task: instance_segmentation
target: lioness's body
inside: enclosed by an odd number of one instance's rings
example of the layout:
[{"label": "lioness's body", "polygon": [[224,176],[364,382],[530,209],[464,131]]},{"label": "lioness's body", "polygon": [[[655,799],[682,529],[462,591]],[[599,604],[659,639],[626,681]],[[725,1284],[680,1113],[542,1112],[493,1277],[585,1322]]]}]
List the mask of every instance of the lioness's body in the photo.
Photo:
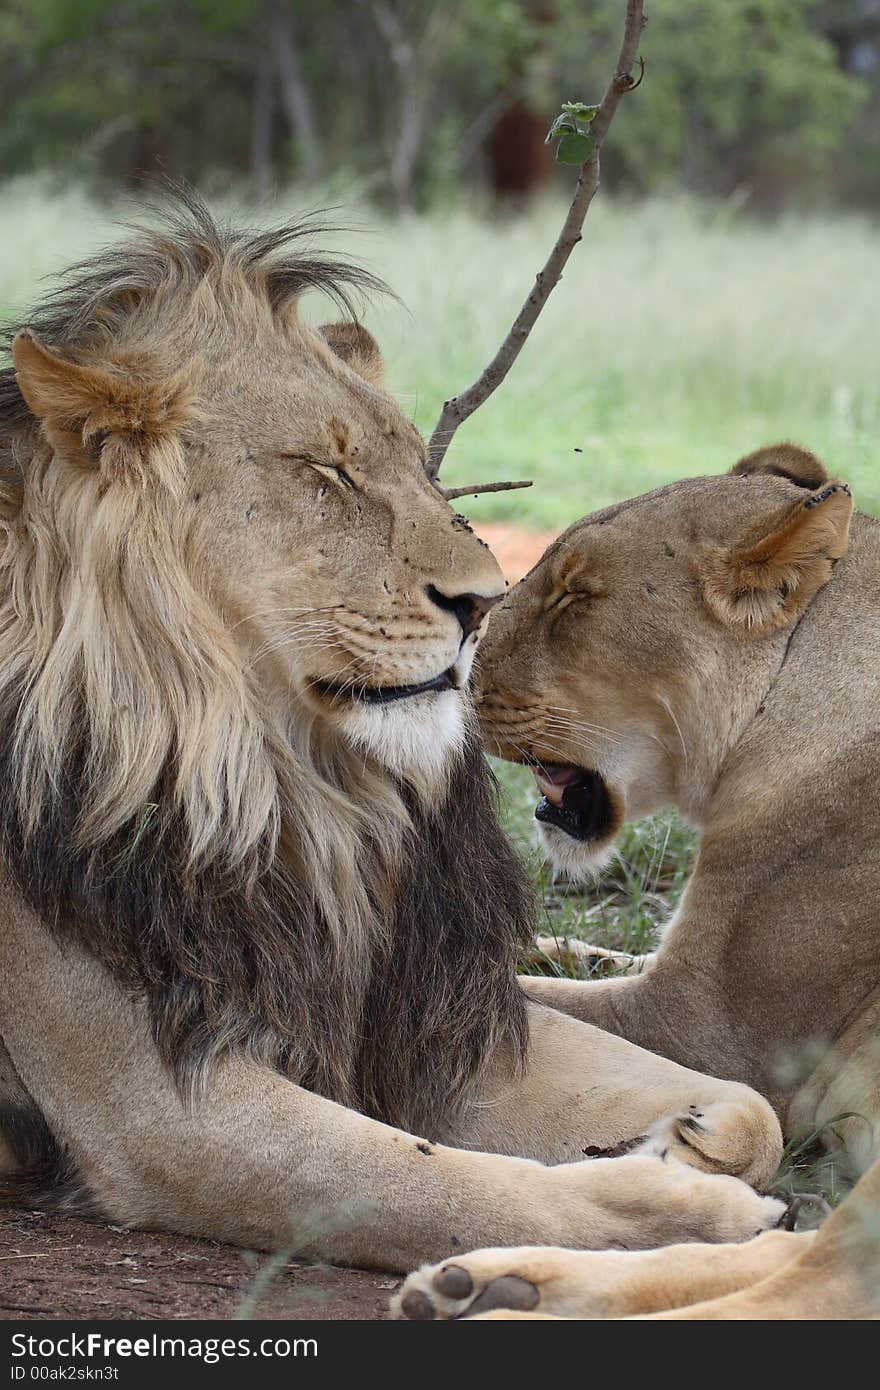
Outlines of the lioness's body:
[{"label": "lioness's body", "polygon": [[[658,1244],[672,1237],[737,1240],[778,1221],[783,1204],[752,1192],[771,1178],[782,1144],[772,1108],[747,1087],[698,1075],[523,998],[515,979],[516,946],[529,933],[531,902],[524,872],[500,832],[472,726],[467,680],[483,617],[504,589],[495,561],[425,476],[423,440],[384,390],[376,344],[353,324],[317,331],[301,322],[296,299],[306,287],[337,288],[352,272],[284,249],[301,230],[246,234],[220,229],[194,204],[164,229],[83,268],[14,341],[16,372],[0,373],[3,550],[0,565],[0,1161],[33,1200],[258,1246],[292,1245],[328,1258],[395,1269],[479,1243]],[[643,1156],[578,1163],[583,1151],[641,1137],[657,1128]]]},{"label": "lioness's body", "polygon": [[[603,551],[616,549],[621,578],[639,557],[639,582],[656,588],[656,599],[643,593],[643,622],[655,622],[665,649],[652,677],[646,653],[633,673],[634,695],[621,688],[616,709],[610,683],[592,700],[590,683],[608,679],[594,664],[590,611],[582,616],[587,645],[580,656],[559,642],[556,679],[539,665],[546,653],[517,621],[540,583],[540,566],[497,618],[482,665],[491,703],[494,681],[508,701],[524,666],[534,658],[543,700],[610,729],[608,758],[594,745],[579,759],[605,767],[612,794],[641,811],[643,795],[671,800],[702,830],[695,870],[652,963],[639,974],[605,981],[528,980],[529,994],[693,1068],[745,1081],[774,1100],[790,1133],[811,1131],[847,1110],[866,1116],[840,1121],[828,1142],[844,1140],[862,1169],[876,1151],[880,1104],[880,748],[880,522],[856,513],[849,529],[849,546],[826,583],[791,620],[763,634],[733,631],[711,617],[688,633],[676,628],[669,586],[692,565],[697,583],[698,549],[747,532],[805,496],[805,490],[777,476],[743,475],[685,483],[625,508],[601,527]],[[632,774],[633,788],[617,785],[613,764],[624,761],[628,726],[652,728],[647,704],[654,703],[658,766]],[[589,556],[593,530],[589,521],[560,542]],[[631,638],[622,624],[613,663],[625,666]],[[503,654],[512,624],[518,624],[520,656]],[[661,574],[651,577],[653,549],[670,570],[665,592]],[[540,713],[529,751],[540,756]],[[483,716],[491,737],[499,735],[491,711]],[[576,733],[564,745],[575,762]],[[682,558],[665,556],[664,542]]]},{"label": "lioness's body", "polygon": [[818,1133],[868,1173],[816,1237],[775,1234],[735,1252],[709,1252],[693,1246],[630,1259],[547,1250],[481,1251],[463,1260],[450,1298],[444,1268],[416,1273],[404,1291],[428,1317],[507,1306],[534,1316],[626,1316],[689,1305],[673,1316],[701,1318],[876,1317],[880,1271],[880,798],[880,523],[856,514],[845,484],[829,484],[821,464],[806,452],[783,444],[743,460],[730,477],[689,480],[584,519],[566,532],[503,606],[481,658],[481,720],[491,746],[515,760],[531,760],[544,793],[545,840],[552,859],[570,869],[588,869],[609,847],[622,822],[673,802],[702,832],[695,872],[655,955],[640,962],[638,972],[602,981],[528,978],[529,996],[687,1065],[749,1083],[774,1101],[789,1135]]},{"label": "lioness's body", "polygon": [[789,1133],[810,1131],[845,1111],[859,1111],[870,1123],[851,1118],[837,1126],[864,1167],[873,1151],[880,1114],[880,684],[880,522],[857,514],[851,526],[849,551],[792,633],[781,632],[775,643],[781,668],[765,692],[754,686],[757,713],[726,758],[707,802],[695,870],[650,969],[624,980],[590,982],[529,981],[530,993],[691,1067],[746,1081],[775,1100]]}]

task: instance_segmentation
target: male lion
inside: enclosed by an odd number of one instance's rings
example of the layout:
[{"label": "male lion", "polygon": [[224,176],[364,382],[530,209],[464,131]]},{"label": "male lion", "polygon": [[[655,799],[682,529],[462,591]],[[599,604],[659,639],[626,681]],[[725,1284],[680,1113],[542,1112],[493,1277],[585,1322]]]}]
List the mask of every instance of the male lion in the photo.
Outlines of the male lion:
[{"label": "male lion", "polygon": [[[0,1123],[5,1166],[35,1202],[262,1247],[292,1245],[333,1260],[396,1270],[475,1244],[652,1245],[674,1239],[739,1240],[778,1222],[783,1204],[751,1190],[768,1182],[781,1151],[779,1125],[768,1102],[738,1082],[714,1081],[525,999],[515,979],[516,946],[529,935],[532,905],[522,869],[500,832],[469,712],[468,676],[483,618],[504,590],[495,561],[425,475],[423,440],[382,387],[377,345],[355,324],[313,330],[297,312],[301,292],[357,282],[356,272],[296,248],[301,229],[245,233],[219,228],[195,199],[161,227],[79,267],[14,338],[14,367],[0,377],[4,543],[0,581],[0,822],[4,871],[0,920]],[[639,1156],[581,1162],[584,1150],[642,1137],[660,1122]],[[687,1119],[693,1106],[707,1115],[698,1134]]]},{"label": "male lion", "polygon": [[[530,997],[693,1068],[748,1083],[771,1099],[789,1135],[819,1132],[863,1170],[877,1157],[880,1137],[880,801],[880,704],[880,523],[853,512],[849,487],[830,480],[814,455],[787,443],[751,454],[724,477],[687,480],[587,517],[563,534],[497,613],[481,661],[480,717],[489,746],[510,759],[532,763],[543,798],[537,809],[550,859],[570,872],[586,871],[607,853],[622,823],[673,802],[702,832],[696,868],[656,954],[608,980],[527,979]],[[620,1316],[691,1303],[755,1284],[747,1293],[679,1315],[699,1317],[864,1317],[880,1314],[880,1165],[876,1164],[817,1237],[774,1233],[738,1250],[707,1252],[694,1246],[637,1258],[540,1250],[483,1252],[457,1263],[450,1290],[448,1268],[418,1276],[405,1293],[441,1316],[503,1304],[569,1316]]]}]

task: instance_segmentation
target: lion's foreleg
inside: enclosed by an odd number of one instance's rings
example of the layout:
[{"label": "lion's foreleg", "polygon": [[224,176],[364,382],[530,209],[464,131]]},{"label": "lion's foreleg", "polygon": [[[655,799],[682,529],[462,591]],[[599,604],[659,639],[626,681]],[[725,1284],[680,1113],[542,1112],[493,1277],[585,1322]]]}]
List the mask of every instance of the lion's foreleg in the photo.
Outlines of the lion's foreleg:
[{"label": "lion's foreleg", "polygon": [[[66,1144],[94,1203],[110,1219],[137,1226],[160,1227],[262,1248],[285,1248],[343,1262],[406,1270],[426,1256],[472,1245],[474,1233],[512,1242],[526,1229],[562,1241],[566,1214],[578,1206],[578,1183],[565,1178],[556,1184],[539,1163],[443,1148],[394,1130],[297,1087],[273,1072],[236,1058],[215,1065],[193,1102],[184,1102],[150,1039],[146,1012],[82,952],[61,951],[31,915],[0,933],[0,1027],[13,1064],[57,1137]],[[584,1191],[581,1214],[602,1222],[601,1203]]]},{"label": "lion's foreleg", "polygon": [[531,1043],[527,1068],[522,1078],[513,1076],[508,1060],[500,1057],[480,1102],[470,1110],[448,1142],[501,1152],[525,1154],[553,1164],[611,1151],[638,1150],[678,1158],[706,1172],[733,1173],[758,1188],[768,1184],[783,1154],[779,1123],[769,1103],[745,1085],[708,1077],[553,1010],[534,1006],[529,1010]]},{"label": "lion's foreleg", "polygon": [[145,1010],[90,959],[79,951],[61,951],[32,916],[23,913],[0,931],[0,1029],[16,1070],[56,1135],[65,1142],[95,1202],[109,1218],[134,1225],[161,1227],[257,1247],[280,1248],[344,1263],[403,1270],[461,1249],[526,1242],[596,1248],[628,1241],[654,1246],[676,1238],[736,1240],[777,1223],[784,1206],[729,1177],[712,1176],[651,1156],[546,1167],[527,1158],[456,1149],[410,1136],[300,1089],[280,1076],[236,1056],[214,1066],[191,1104],[185,1104],[151,1041]]}]

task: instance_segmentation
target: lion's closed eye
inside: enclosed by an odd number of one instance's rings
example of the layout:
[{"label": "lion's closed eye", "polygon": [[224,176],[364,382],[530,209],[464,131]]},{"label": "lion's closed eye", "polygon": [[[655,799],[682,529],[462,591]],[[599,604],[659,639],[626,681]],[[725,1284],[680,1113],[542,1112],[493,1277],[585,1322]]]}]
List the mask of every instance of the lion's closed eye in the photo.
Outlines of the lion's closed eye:
[{"label": "lion's closed eye", "polygon": [[322,477],[331,479],[353,489],[357,489],[357,484],[343,465],[316,459],[310,455],[296,452],[284,452],[281,457],[304,465],[318,473]]}]

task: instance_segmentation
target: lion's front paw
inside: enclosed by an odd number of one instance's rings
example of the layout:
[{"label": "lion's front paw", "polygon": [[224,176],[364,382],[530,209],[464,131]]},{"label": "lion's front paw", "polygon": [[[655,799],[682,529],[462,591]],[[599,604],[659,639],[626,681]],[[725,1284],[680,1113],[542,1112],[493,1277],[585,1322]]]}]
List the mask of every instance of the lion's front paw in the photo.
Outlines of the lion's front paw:
[{"label": "lion's front paw", "polygon": [[587,1295],[581,1253],[551,1247],[523,1247],[480,1250],[436,1265],[425,1265],[409,1276],[391,1303],[392,1317],[416,1320],[471,1318],[499,1309],[547,1316],[565,1316],[565,1310],[579,1309],[574,1315],[591,1316],[582,1310]]},{"label": "lion's front paw", "polygon": [[708,1197],[708,1204],[703,1210],[705,1236],[699,1237],[709,1242],[738,1243],[748,1241],[766,1231],[778,1228],[783,1224],[788,1210],[787,1203],[781,1199],[757,1193],[738,1179],[724,1175],[700,1178],[701,1183],[712,1183],[713,1191],[701,1190],[699,1196],[694,1191],[694,1200],[702,1204]]},{"label": "lion's front paw", "polygon": [[650,1127],[644,1139],[629,1152],[676,1158],[707,1173],[736,1175],[754,1187],[767,1185],[781,1158],[782,1140],[777,1119],[771,1108],[762,1098],[744,1087],[742,1099],[693,1104],[686,1111],[663,1118]]}]

